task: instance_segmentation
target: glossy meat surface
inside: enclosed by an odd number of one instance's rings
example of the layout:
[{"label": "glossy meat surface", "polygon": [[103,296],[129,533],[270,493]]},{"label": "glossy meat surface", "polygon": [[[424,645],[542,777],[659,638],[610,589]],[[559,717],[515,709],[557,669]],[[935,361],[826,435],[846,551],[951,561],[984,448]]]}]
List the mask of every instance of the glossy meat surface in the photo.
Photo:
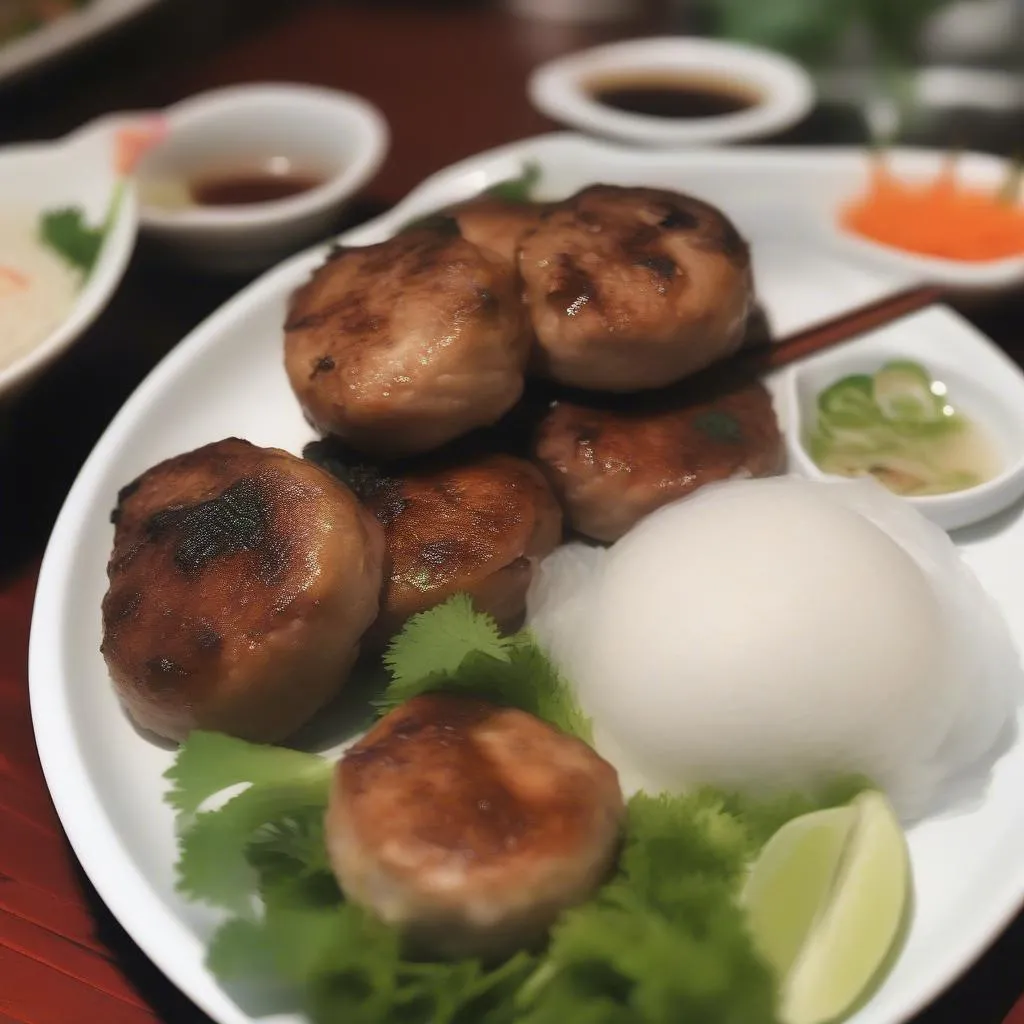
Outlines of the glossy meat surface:
[{"label": "glossy meat surface", "polygon": [[546,207],[536,203],[520,203],[484,196],[464,203],[450,209],[449,213],[456,219],[462,237],[472,243],[497,254],[510,265],[516,264],[520,244],[525,235],[539,225]]},{"label": "glossy meat surface", "polygon": [[219,730],[251,740],[271,742],[287,738],[340,689],[358,652],[360,638],[376,616],[382,579],[383,537],[381,528],[350,491],[319,468],[278,449],[261,449],[239,439],[227,439],[169,459],[151,468],[122,490],[114,514],[115,540],[108,566],[109,587],[103,602],[103,654],[123,703],[140,727],[179,741],[195,728]]},{"label": "glossy meat surface", "polygon": [[326,819],[327,846],[332,865],[346,896],[403,930],[413,946],[428,956],[497,958],[539,941],[560,911],[587,898],[610,872],[625,811],[616,771],[585,744],[520,711],[461,696],[430,694],[412,699],[380,721],[338,764]]},{"label": "glossy meat surface", "polygon": [[534,454],[565,510],[567,524],[581,533],[602,541],[615,541],[646,514],[705,485],[735,476],[767,476],[783,471],[786,450],[769,394],[760,382],[702,379],[632,400],[602,405],[566,400],[555,402],[538,428]]},{"label": "glossy meat surface", "polygon": [[450,228],[426,227],[410,230],[375,246],[337,250],[294,295],[286,324],[285,362],[290,382],[310,421],[322,432],[336,434],[361,451],[380,457],[393,457],[430,450],[474,428],[495,422],[521,395],[530,339],[515,272],[496,255],[471,245]]},{"label": "glossy meat surface", "polygon": [[537,563],[562,540],[562,512],[543,475],[530,462],[497,453],[383,479],[365,501],[383,525],[388,552],[380,618],[372,631],[375,638],[385,639],[397,631],[409,616],[434,606],[460,591],[470,594],[477,608],[492,615],[503,628],[517,628],[525,608],[525,595]]},{"label": "glossy meat surface", "polygon": [[747,319],[754,299],[749,249],[730,221],[718,209],[691,197],[662,190],[595,185],[552,207],[545,214],[540,225],[522,239],[518,261],[536,340],[535,369],[555,380],[576,387],[624,392],[666,386],[736,351],[744,341]]}]

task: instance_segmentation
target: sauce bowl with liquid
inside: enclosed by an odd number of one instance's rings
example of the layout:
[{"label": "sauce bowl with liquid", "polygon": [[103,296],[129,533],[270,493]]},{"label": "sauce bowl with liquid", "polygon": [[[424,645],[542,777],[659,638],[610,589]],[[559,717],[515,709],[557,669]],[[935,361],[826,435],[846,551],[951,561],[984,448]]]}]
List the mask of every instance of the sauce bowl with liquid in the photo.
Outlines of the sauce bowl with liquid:
[{"label": "sauce bowl with liquid", "polygon": [[536,70],[529,81],[529,95],[534,105],[547,116],[581,130],[642,145],[671,147],[725,143],[772,134],[802,120],[814,103],[814,89],[809,75],[797,64],[776,53],[749,46],[691,37],[669,37],[633,40],[590,49],[548,63]]},{"label": "sauce bowl with liquid", "polygon": [[141,229],[178,260],[206,270],[236,272],[259,270],[331,232],[345,203],[374,176],[388,147],[388,128],[380,112],[355,95],[305,85],[268,84],[232,87],[194,96],[162,112],[167,121],[166,140],[145,155],[137,170]]},{"label": "sauce bowl with liquid", "polygon": [[[856,344],[829,350],[783,371],[790,469],[811,478],[872,476],[942,528],[951,530],[982,522],[1019,501],[1024,494],[1024,374],[983,337],[949,346],[926,330],[912,332],[896,324],[858,340]],[[919,417],[918,402],[931,400],[938,415],[956,421],[952,432]],[[920,389],[913,382],[914,366],[927,371],[928,383]],[[909,415],[910,433],[890,429],[905,415]],[[925,325],[931,319],[926,311],[911,319]],[[884,419],[878,421],[875,401],[881,405]],[[899,377],[910,376],[906,390]],[[909,414],[899,405],[910,400]]]}]

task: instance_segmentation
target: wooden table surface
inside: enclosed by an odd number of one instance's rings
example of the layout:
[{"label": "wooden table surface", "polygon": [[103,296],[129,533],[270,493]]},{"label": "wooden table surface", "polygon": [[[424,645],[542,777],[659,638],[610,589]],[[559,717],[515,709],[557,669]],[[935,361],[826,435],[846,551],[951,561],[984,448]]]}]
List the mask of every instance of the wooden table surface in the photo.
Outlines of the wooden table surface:
[{"label": "wooden table surface", "polygon": [[[206,1019],[152,967],[100,903],[70,852],[46,792],[34,747],[27,698],[27,648],[33,592],[45,539],[74,474],[107,422],[145,373],[190,329],[245,282],[240,279],[209,279],[159,266],[142,245],[116,298],[89,335],[18,400],[0,407],[0,1024],[137,1024],[155,1020],[196,1024]],[[545,58],[638,26],[607,29],[561,28],[520,21],[483,3],[279,2],[272,0],[162,0],[150,13],[72,59],[0,92],[0,144],[60,135],[88,119],[112,110],[160,106],[205,88],[256,80],[302,80],[360,92],[381,107],[394,132],[391,153],[377,180],[347,217],[350,222],[384,210],[429,173],[479,150],[553,127],[527,105],[523,86],[528,70]],[[997,1024],[1024,989],[1024,918],[1018,919],[973,970],[919,1019],[922,1024]],[[1019,360],[1024,354],[1024,301],[1008,299],[969,314]],[[832,120],[814,118],[783,141],[839,139]],[[1008,1019],[1024,1024],[1024,1006]]]}]

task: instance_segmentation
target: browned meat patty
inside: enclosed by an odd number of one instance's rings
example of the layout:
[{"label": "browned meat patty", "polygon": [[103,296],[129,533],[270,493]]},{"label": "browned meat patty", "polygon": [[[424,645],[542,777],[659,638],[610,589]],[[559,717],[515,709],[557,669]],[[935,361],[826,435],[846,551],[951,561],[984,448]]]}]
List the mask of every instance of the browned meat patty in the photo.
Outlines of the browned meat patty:
[{"label": "browned meat patty", "polygon": [[290,381],[308,417],[319,430],[336,434],[360,450],[376,456],[393,457],[430,450],[476,427],[492,423],[515,403],[521,392],[530,339],[516,272],[496,255],[466,242],[453,230],[422,228],[410,230],[375,246],[338,250],[294,296],[285,328],[285,362]]},{"label": "browned meat patty", "polygon": [[433,956],[498,958],[539,941],[561,911],[586,899],[603,880],[613,864],[625,809],[615,769],[587,746],[523,712],[460,696],[429,694],[413,699],[387,716],[345,754],[337,766],[326,818],[326,842],[333,869],[346,896],[404,932],[413,947]]},{"label": "browned meat patty", "polygon": [[570,386],[622,392],[666,386],[736,351],[744,340],[746,322],[754,298],[749,249],[730,221],[715,207],[688,196],[660,190],[596,185],[549,209],[539,226],[521,240],[519,261],[525,296],[537,340],[536,367],[539,372]]},{"label": "browned meat patty", "polygon": [[253,741],[274,742],[288,737],[338,691],[358,653],[360,638],[377,615],[384,553],[383,531],[350,491],[319,467],[277,449],[261,449],[239,439],[227,439],[170,459],[153,467],[122,490],[112,517],[116,525],[113,551],[108,566],[109,588],[103,601],[103,655],[124,705],[140,727],[179,741],[193,729],[219,730]]},{"label": "browned meat patty", "polygon": [[438,605],[457,592],[469,593],[478,609],[491,614],[504,629],[517,628],[525,609],[525,595],[538,561],[553,550],[562,538],[562,511],[539,469],[523,460],[500,453],[416,470],[380,480],[364,500],[383,525],[388,550],[380,616],[372,631],[374,641],[387,641],[410,616]]},{"label": "browned meat patty", "polygon": [[452,208],[447,212],[456,219],[462,237],[473,244],[498,254],[502,259],[511,265],[516,263],[520,243],[525,234],[539,225],[546,206],[535,203],[518,203],[491,197],[482,197],[465,202]]},{"label": "browned meat patty", "polygon": [[648,400],[603,407],[571,401],[556,401],[539,427],[534,454],[563,505],[568,523],[580,533],[602,541],[615,541],[646,514],[709,483],[739,475],[766,476],[782,471],[786,451],[768,391],[758,382],[718,383],[702,394],[697,380],[692,387],[679,386]]}]

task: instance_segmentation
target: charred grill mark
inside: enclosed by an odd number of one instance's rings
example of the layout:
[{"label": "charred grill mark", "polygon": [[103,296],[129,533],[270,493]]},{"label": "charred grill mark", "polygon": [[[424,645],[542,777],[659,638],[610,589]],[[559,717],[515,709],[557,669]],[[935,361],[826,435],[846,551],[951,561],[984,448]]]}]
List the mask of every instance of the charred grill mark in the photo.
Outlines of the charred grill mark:
[{"label": "charred grill mark", "polygon": [[665,280],[672,280],[676,275],[678,268],[674,260],[666,255],[654,255],[641,256],[634,259],[634,265],[650,270],[654,275]]},{"label": "charred grill mark", "polygon": [[331,371],[335,368],[335,363],[332,357],[326,355],[317,359],[310,374],[310,379],[315,378],[318,374]]},{"label": "charred grill mark", "polygon": [[122,506],[127,499],[137,492],[142,482],[142,477],[139,477],[120,488],[117,494],[115,506],[110,513],[110,522],[115,525],[120,521],[122,510]]},{"label": "charred grill mark", "polygon": [[659,222],[659,227],[670,230],[694,230],[700,225],[700,219],[691,211],[675,205],[668,205],[668,211]]},{"label": "charred grill mark", "polygon": [[198,649],[205,651],[217,651],[223,646],[223,637],[210,625],[206,623],[201,623],[194,632],[193,638]]},{"label": "charred grill mark", "polygon": [[131,619],[141,606],[143,597],[140,591],[134,590],[127,590],[122,592],[112,592],[104,608],[106,624],[108,628],[117,626]]},{"label": "charred grill mark", "polygon": [[263,483],[252,477],[242,477],[216,497],[192,505],[167,508],[154,513],[145,523],[144,532],[150,541],[173,538],[173,561],[178,570],[188,577],[194,577],[219,557],[249,551],[257,553],[262,578],[268,582],[277,576],[283,567],[285,552],[271,525],[271,507]]},{"label": "charred grill mark", "polygon": [[557,267],[553,290],[549,292],[547,299],[550,305],[567,316],[575,316],[589,303],[596,303],[598,296],[598,290],[595,280],[567,253],[560,253],[556,255]]},{"label": "charred grill mark", "polygon": [[375,516],[382,526],[387,527],[392,525],[409,507],[409,503],[402,493],[400,481],[387,479],[380,482],[369,503]]}]

